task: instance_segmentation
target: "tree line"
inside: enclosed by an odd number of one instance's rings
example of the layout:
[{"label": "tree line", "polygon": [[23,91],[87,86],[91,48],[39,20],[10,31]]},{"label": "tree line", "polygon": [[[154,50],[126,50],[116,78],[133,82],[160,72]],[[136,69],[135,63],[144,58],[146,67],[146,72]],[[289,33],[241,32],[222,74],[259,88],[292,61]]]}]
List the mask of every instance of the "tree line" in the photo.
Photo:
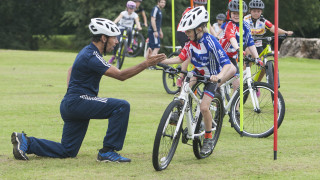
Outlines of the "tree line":
[{"label": "tree line", "polygon": [[[72,41],[79,49],[90,41],[90,35],[88,27],[91,18],[96,17],[101,17],[113,20],[126,8],[126,0],[33,0],[0,0],[0,48],[9,49],[28,49],[35,50],[39,48],[37,43],[39,38],[44,38],[49,39],[52,35],[59,34],[74,34],[76,38]],[[320,0],[293,0],[287,1],[279,0],[279,27],[288,30],[293,30],[296,37],[316,38],[320,37]],[[163,23],[162,27],[164,35],[163,43],[167,45],[172,44],[171,19],[171,0],[167,0],[166,6],[163,10]],[[212,25],[215,21],[215,16],[219,13],[225,13],[227,9],[228,0],[211,0],[210,6],[211,10],[210,21]],[[190,0],[175,0],[175,20],[177,25],[185,8],[190,5]],[[274,0],[264,0],[265,5],[265,9],[263,13],[264,17],[272,22],[274,21]],[[148,18],[148,24],[150,24],[150,13],[152,9],[156,4],[156,0],[144,0],[141,5],[144,8]],[[147,30],[145,28],[142,32],[146,35]],[[245,0],[248,5],[251,0]],[[142,16],[139,20],[142,21]]]}]

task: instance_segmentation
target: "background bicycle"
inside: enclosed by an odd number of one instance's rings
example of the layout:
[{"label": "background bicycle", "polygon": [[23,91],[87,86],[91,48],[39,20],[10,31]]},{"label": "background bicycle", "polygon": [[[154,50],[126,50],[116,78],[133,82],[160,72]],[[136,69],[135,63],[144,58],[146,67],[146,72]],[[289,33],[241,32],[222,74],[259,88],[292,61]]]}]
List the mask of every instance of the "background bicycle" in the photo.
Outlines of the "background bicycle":
[{"label": "background bicycle", "polygon": [[[182,132],[182,142],[187,143],[189,139],[193,141],[192,145],[194,154],[199,160],[210,156],[218,140],[221,131],[223,118],[223,104],[221,96],[218,93],[213,99],[210,108],[212,116],[212,122],[213,126],[212,131],[214,141],[212,151],[205,155],[201,154],[200,151],[203,143],[205,130],[201,112],[200,111],[200,98],[194,95],[193,92],[189,86],[190,80],[193,76],[197,77],[197,81],[205,84],[210,82],[209,78],[199,75],[194,75],[190,72],[178,70],[166,65],[157,64],[168,71],[176,71],[176,73],[183,72],[181,73],[187,74],[182,90],[181,94],[170,103],[163,114],[158,127],[155,138],[154,143],[152,159],[153,165],[156,170],[159,171],[166,169],[170,163],[175,153]],[[196,112],[191,114],[190,104],[189,99],[193,99],[194,104],[196,104]],[[182,126],[184,117],[186,120],[186,125],[188,127],[183,130]]]},{"label": "background bicycle", "polygon": [[[256,37],[258,36],[254,37],[254,40],[261,40],[266,41],[266,46],[259,56],[264,63],[265,67],[265,69],[259,71],[254,78],[254,81],[261,81],[262,77],[265,73],[266,75],[266,82],[273,86],[274,84],[274,59],[273,61],[274,56],[274,52],[272,49],[272,45],[274,41],[274,36],[266,37]],[[278,35],[279,39],[284,40],[287,36],[288,35]],[[280,88],[280,84],[279,71],[278,72],[278,88]],[[273,57],[272,58],[270,61],[269,57]]]},{"label": "background bicycle", "polygon": [[[129,47],[134,51],[131,53],[126,53],[126,56],[129,57],[135,57],[139,56],[143,52],[145,45],[145,39],[144,37],[136,27],[136,24],[135,26],[132,30],[132,39]],[[144,27],[144,24],[140,25],[143,27]]]},{"label": "background bicycle", "polygon": [[[124,62],[125,57],[127,53],[128,44],[128,40],[127,31],[128,28],[125,28],[123,31],[123,32],[119,40],[119,43],[116,48],[118,48],[116,54],[115,59],[116,67],[119,69],[121,69]],[[111,62],[114,63],[114,62],[115,61]]]},{"label": "background bicycle", "polygon": [[[179,73],[178,73],[175,71],[168,71],[164,70],[162,75],[163,85],[165,89],[168,94],[175,94],[179,92],[180,90],[179,84],[177,82],[179,78]],[[176,49],[176,51],[171,53],[168,57],[169,58],[171,58],[179,55],[180,54],[181,46],[177,46]],[[172,67],[176,69],[181,68],[181,65],[177,64],[173,64]],[[193,70],[194,66],[191,64],[189,64],[187,70],[188,71],[189,71]],[[164,46],[165,48],[172,49],[172,46]]]},{"label": "background bicycle", "polygon": [[[267,83],[261,82],[254,82],[252,78],[256,73],[251,74],[251,69],[249,63],[255,63],[255,60],[248,57],[247,56],[244,60],[246,67],[244,74],[244,91],[243,89],[244,105],[243,109],[244,117],[244,128],[242,134],[241,134],[240,129],[239,109],[240,105],[240,88],[236,89],[234,93],[232,92],[231,83],[240,77],[234,77],[229,80],[220,86],[220,93],[223,98],[224,111],[226,115],[229,115],[231,125],[239,134],[246,136],[250,137],[261,138],[270,136],[273,132],[273,127],[274,93],[273,86]],[[283,97],[279,91],[278,94],[278,128],[283,121],[285,113],[285,103]],[[192,89],[195,95],[201,96],[204,86],[201,82],[194,85]],[[191,104],[192,112],[195,112],[195,106],[192,101]],[[260,95],[258,97],[257,93],[258,89],[260,91]]]}]

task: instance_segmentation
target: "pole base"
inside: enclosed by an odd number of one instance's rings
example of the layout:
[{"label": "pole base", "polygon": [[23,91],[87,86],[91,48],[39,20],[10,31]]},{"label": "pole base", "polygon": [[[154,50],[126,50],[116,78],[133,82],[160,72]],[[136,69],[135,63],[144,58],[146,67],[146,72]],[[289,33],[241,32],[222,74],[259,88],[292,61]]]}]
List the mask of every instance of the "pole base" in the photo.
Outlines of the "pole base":
[{"label": "pole base", "polygon": [[277,151],[274,151],[274,160],[277,160]]}]

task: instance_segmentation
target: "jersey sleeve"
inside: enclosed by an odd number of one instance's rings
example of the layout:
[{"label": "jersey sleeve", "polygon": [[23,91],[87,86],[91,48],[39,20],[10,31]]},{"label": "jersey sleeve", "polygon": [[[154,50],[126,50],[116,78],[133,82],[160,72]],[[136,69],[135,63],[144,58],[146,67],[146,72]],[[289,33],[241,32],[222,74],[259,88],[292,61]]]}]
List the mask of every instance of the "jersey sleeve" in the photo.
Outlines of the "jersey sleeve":
[{"label": "jersey sleeve", "polygon": [[134,12],[133,16],[134,18],[135,19],[139,17],[137,13]]},{"label": "jersey sleeve", "polygon": [[231,38],[236,38],[236,31],[235,27],[232,23],[228,23],[225,28],[225,36],[227,39],[227,41],[230,41]]},{"label": "jersey sleeve", "polygon": [[[209,49],[208,50],[214,55],[216,60],[220,63],[221,67],[222,67],[227,64],[230,64],[230,61],[228,56],[224,50],[223,49],[219,42],[212,36],[207,36],[210,37],[206,40],[208,40],[208,45]],[[210,59],[213,60],[215,59]],[[216,63],[211,63],[214,64]]]},{"label": "jersey sleeve", "polygon": [[249,47],[254,45],[255,44],[253,38],[251,34],[251,30],[249,24],[245,22],[244,21],[244,26],[245,36],[246,46]]},{"label": "jersey sleeve", "polygon": [[97,72],[98,74],[102,75],[112,66],[104,60],[98,53],[94,52],[90,59],[89,60],[88,64],[88,68],[92,70],[93,71]]},{"label": "jersey sleeve", "polygon": [[184,47],[181,51],[179,55],[179,58],[183,61],[185,61],[190,55],[189,51],[190,43],[191,42],[187,42]]},{"label": "jersey sleeve", "polygon": [[265,21],[265,27],[266,29],[270,29],[273,25],[270,21],[266,20]]},{"label": "jersey sleeve", "polygon": [[151,12],[151,16],[155,18],[156,18],[158,10],[158,8],[156,7],[154,7]]}]

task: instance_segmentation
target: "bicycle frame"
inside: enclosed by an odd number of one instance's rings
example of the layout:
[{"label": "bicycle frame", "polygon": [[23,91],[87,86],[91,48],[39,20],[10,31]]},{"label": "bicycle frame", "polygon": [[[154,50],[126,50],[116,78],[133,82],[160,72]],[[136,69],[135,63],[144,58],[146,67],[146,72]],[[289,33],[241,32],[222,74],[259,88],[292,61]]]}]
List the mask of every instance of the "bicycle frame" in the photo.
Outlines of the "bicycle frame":
[{"label": "bicycle frame", "polygon": [[[176,138],[177,135],[185,114],[187,123],[188,131],[187,138],[192,140],[196,137],[201,136],[203,136],[205,132],[204,131],[198,134],[194,134],[195,129],[200,113],[200,107],[201,99],[197,98],[195,94],[193,92],[189,85],[190,83],[187,79],[183,85],[182,90],[180,94],[176,99],[177,100],[182,100],[184,103],[176,128],[174,134],[173,138]],[[197,107],[194,120],[193,118],[192,118],[190,105],[189,102],[189,95],[191,95],[191,98],[197,102]],[[187,76],[190,80],[193,76],[193,73],[188,71]],[[168,119],[165,126],[166,127],[167,127],[169,123]],[[216,130],[215,126],[213,129],[212,127],[212,131]]]},{"label": "bicycle frame", "polygon": [[[119,43],[120,45],[123,40],[126,44],[127,42],[126,43],[127,39],[127,29],[124,29],[122,36],[120,38]],[[119,53],[123,54],[125,50],[126,49],[122,49],[119,47],[118,50]],[[120,51],[121,50],[121,53]]]},{"label": "bicycle frame", "polygon": [[[256,111],[260,110],[260,107],[258,99],[256,93],[253,92],[252,84],[253,80],[251,76],[251,69],[248,62],[246,62],[246,70],[244,70],[244,81],[248,86],[248,90],[249,88],[250,95],[255,112]],[[239,88],[235,90],[232,96],[226,105],[226,99],[224,91],[224,88],[229,85],[237,79],[240,77],[238,76],[234,76],[234,77],[227,81],[223,84],[220,87],[221,94],[224,98],[223,97],[223,102],[225,110],[225,112],[226,116],[229,112],[229,110],[234,99],[239,90]]]}]

